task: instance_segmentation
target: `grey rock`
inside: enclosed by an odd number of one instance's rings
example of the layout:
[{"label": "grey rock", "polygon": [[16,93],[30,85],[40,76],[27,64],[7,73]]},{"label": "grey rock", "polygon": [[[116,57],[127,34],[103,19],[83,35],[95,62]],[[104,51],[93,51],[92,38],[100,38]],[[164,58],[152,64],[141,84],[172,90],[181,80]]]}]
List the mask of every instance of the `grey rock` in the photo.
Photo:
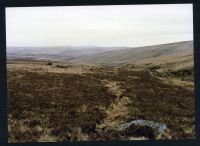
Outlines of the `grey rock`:
[{"label": "grey rock", "polygon": [[119,126],[119,130],[122,130],[120,131],[124,130],[134,124],[134,125],[139,126],[147,126],[152,128],[153,130],[154,128],[155,134],[162,134],[167,128],[167,126],[165,124],[152,121],[148,120],[144,120],[140,119],[141,120],[134,120],[130,122],[123,124]]}]

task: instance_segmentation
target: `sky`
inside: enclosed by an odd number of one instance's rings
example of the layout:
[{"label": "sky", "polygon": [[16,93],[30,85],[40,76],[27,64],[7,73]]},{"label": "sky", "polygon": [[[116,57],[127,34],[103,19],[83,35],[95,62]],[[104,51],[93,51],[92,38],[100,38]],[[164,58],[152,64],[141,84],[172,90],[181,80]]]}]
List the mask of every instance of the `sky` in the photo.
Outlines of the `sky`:
[{"label": "sky", "polygon": [[165,4],[161,5],[119,5],[111,6],[113,5],[103,6],[71,6],[49,7],[28,7],[6,8],[6,36],[7,46],[25,46],[29,47],[44,46],[84,46],[129,47],[133,47],[153,45],[183,41],[193,40],[193,13],[192,4]]}]

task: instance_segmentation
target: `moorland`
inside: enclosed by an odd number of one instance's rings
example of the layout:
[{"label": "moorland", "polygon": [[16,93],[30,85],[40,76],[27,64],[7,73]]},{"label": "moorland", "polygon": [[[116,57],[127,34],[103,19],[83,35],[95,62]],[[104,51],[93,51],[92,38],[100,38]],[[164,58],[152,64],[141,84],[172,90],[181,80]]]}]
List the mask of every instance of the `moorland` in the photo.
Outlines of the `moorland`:
[{"label": "moorland", "polygon": [[[8,101],[8,122],[9,142],[26,142],[79,141],[131,140],[172,139],[188,139],[195,138],[194,81],[193,46],[193,41],[186,41],[167,44],[134,48],[97,48],[93,49],[89,48],[82,50],[79,48],[68,50],[64,48],[48,48],[19,48],[15,48],[7,49]],[[165,124],[167,128],[161,134],[157,134],[152,126],[133,125],[121,130],[118,126],[135,120],[147,120]]]}]

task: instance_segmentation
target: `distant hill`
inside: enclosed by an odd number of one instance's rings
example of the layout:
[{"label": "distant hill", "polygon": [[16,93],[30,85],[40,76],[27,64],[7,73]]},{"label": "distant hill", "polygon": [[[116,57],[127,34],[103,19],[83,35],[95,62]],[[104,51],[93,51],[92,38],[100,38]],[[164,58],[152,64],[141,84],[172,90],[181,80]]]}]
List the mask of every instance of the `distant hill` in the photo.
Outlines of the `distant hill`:
[{"label": "distant hill", "polygon": [[116,49],[120,49],[122,48],[112,47],[107,47],[89,46],[78,47],[70,46],[63,46],[59,47],[7,47],[7,58],[10,59],[17,59],[36,60],[43,60],[62,61],[78,59],[82,57],[85,57],[105,52]]},{"label": "distant hill", "polygon": [[143,61],[149,59],[149,63],[153,58],[156,58],[158,62],[159,60],[158,58],[162,59],[160,58],[168,56],[174,57],[177,56],[192,55],[193,53],[193,41],[186,41],[182,42],[178,42],[167,44],[157,45],[141,47],[124,49],[117,50],[113,50],[108,52],[103,52],[98,54],[92,55],[85,57],[79,58],[77,61],[94,64],[115,65],[113,66],[118,65],[130,63],[135,63],[141,61]]},{"label": "distant hill", "polygon": [[14,59],[37,60],[42,60],[63,61],[69,61],[85,63],[94,64],[105,65],[116,66],[130,64],[153,64],[155,65],[162,62],[169,62],[170,60],[179,61],[184,57],[186,60],[190,60],[186,65],[192,64],[193,52],[193,41],[186,41],[182,42],[176,42],[174,43],[157,45],[141,47],[132,48],[128,47],[110,47],[88,46],[77,47],[71,46],[49,47],[7,47],[7,59]]}]

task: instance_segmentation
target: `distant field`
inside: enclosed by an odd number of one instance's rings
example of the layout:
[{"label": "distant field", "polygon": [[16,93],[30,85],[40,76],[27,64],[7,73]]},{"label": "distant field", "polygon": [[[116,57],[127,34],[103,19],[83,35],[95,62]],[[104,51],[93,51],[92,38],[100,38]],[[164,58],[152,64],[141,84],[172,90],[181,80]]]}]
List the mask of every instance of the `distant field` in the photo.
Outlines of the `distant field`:
[{"label": "distant field", "polygon": [[[167,69],[163,64],[157,64],[156,59],[151,59],[152,66],[150,66],[144,61],[137,64],[131,63],[121,66],[93,65],[67,62],[25,61],[8,60],[7,66],[8,70],[8,120],[9,142],[64,141],[79,141],[120,140],[136,140],[159,139],[181,139],[186,138],[188,139],[195,138],[195,126],[194,93],[193,70],[189,73],[176,73],[167,74],[159,69]],[[124,130],[119,130],[117,126],[138,119],[148,120],[163,123],[168,127],[162,135],[156,135],[152,128],[146,127],[134,127]],[[174,71],[175,65],[167,66]],[[188,66],[184,65],[179,71],[185,67],[190,68],[192,64]],[[190,59],[190,56],[185,56],[184,60]],[[154,66],[159,66],[159,68],[150,68]],[[173,63],[178,61],[174,58]],[[161,58],[166,61],[167,59]]]}]

